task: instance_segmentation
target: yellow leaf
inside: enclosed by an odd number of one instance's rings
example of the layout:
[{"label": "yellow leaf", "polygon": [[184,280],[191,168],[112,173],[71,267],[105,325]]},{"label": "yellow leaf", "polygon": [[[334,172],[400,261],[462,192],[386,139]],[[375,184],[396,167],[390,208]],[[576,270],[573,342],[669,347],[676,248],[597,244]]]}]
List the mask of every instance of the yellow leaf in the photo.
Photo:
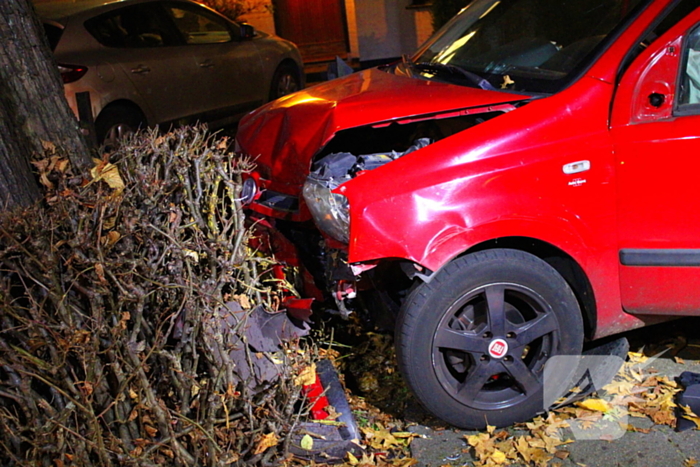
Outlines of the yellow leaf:
[{"label": "yellow leaf", "polygon": [[301,438],[300,445],[302,449],[307,450],[312,450],[313,448],[313,439],[310,435],[306,434]]},{"label": "yellow leaf", "polygon": [[259,440],[257,445],[253,453],[254,456],[263,452],[269,448],[278,445],[279,440],[276,433],[272,432],[262,436]]},{"label": "yellow leaf", "polygon": [[199,262],[199,254],[195,251],[187,249],[183,249],[185,256],[186,257],[192,258],[195,262]]},{"label": "yellow leaf", "polygon": [[106,247],[110,247],[117,243],[117,241],[121,238],[121,234],[119,232],[115,231],[111,231],[104,237],[102,237],[102,242]]},{"label": "yellow leaf", "polygon": [[596,411],[601,412],[607,412],[611,410],[611,408],[607,401],[600,399],[586,399],[586,400],[578,402],[577,405],[588,410]]},{"label": "yellow leaf", "polygon": [[700,428],[700,417],[697,416],[692,410],[689,406],[680,405],[681,408],[683,412],[682,415],[683,418],[693,421],[696,425],[696,428]]},{"label": "yellow leaf", "polygon": [[110,188],[112,188],[119,192],[123,191],[125,186],[118,169],[115,165],[98,159],[94,159],[96,165],[90,171],[93,181],[98,181],[102,180],[106,182]]},{"label": "yellow leaf", "polygon": [[316,379],[316,367],[315,363],[313,363],[305,368],[294,378],[294,383],[299,386],[305,386],[310,385],[315,383]]},{"label": "yellow leaf", "polygon": [[348,459],[348,463],[353,466],[359,464],[359,460],[351,453],[349,452],[347,453]]},{"label": "yellow leaf", "polygon": [[501,464],[505,463],[507,459],[505,454],[499,450],[497,449],[491,454],[490,459],[497,464]]}]

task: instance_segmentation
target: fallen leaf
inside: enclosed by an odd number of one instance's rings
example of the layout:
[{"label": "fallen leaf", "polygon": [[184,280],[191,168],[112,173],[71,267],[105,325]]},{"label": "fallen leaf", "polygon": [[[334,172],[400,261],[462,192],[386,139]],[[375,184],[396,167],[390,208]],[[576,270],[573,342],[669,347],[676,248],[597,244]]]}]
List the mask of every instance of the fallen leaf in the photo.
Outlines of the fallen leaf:
[{"label": "fallen leaf", "polygon": [[268,448],[276,446],[279,442],[278,436],[273,432],[267,434],[262,436],[258,441],[258,444],[253,452],[253,456],[261,453],[268,449]]},{"label": "fallen leaf", "polygon": [[301,448],[308,451],[313,449],[313,443],[314,445],[313,439],[310,435],[306,434],[301,438],[300,444]]},{"label": "fallen leaf", "polygon": [[700,428],[700,417],[697,416],[692,410],[689,406],[680,405],[680,407],[683,413],[681,414],[684,419],[687,419],[692,421],[696,424],[696,428]]},{"label": "fallen leaf", "polygon": [[347,453],[348,459],[348,463],[353,466],[359,464],[359,460],[351,453],[349,452]]},{"label": "fallen leaf", "polygon": [[109,232],[108,232],[106,236],[102,237],[102,244],[107,247],[111,247],[117,243],[121,238],[121,234],[118,232],[113,230]]},{"label": "fallen leaf", "polygon": [[607,412],[611,410],[611,407],[606,400],[600,399],[587,399],[577,403],[578,406],[588,410],[596,411],[601,412]]},{"label": "fallen leaf", "polygon": [[502,464],[506,462],[507,458],[505,454],[501,451],[497,449],[489,456],[489,459],[498,464]]},{"label": "fallen leaf", "polygon": [[294,383],[298,386],[307,386],[316,383],[316,366],[314,362],[310,365],[305,367],[294,379]]},{"label": "fallen leaf", "polygon": [[150,425],[144,425],[144,429],[148,435],[149,437],[153,438],[157,435],[158,431],[158,429]]},{"label": "fallen leaf", "polygon": [[187,249],[183,249],[183,252],[186,258],[192,258],[195,262],[199,262],[200,257],[198,253],[195,251]]},{"label": "fallen leaf", "polygon": [[92,168],[90,172],[94,182],[101,181],[105,181],[109,187],[120,193],[124,189],[125,185],[119,173],[117,166],[106,161],[98,159],[92,159],[95,163],[95,167]]}]

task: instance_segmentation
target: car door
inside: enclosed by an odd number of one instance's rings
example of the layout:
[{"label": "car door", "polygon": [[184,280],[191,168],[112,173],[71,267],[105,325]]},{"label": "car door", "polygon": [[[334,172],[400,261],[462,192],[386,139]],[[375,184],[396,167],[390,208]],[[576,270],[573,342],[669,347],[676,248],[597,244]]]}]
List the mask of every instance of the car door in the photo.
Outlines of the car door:
[{"label": "car door", "polygon": [[88,20],[85,26],[99,42],[107,47],[105,51],[109,56],[111,62],[119,66],[134,87],[129,91],[138,95],[129,98],[146,106],[153,117],[149,123],[154,124],[177,120],[189,114],[197,112],[198,100],[197,95],[199,83],[196,74],[198,67],[190,49],[184,46],[168,21],[158,3],[151,2],[121,8]]},{"label": "car door", "polygon": [[695,11],[687,15],[642,51],[627,69],[619,84],[613,108],[611,130],[616,158],[619,258],[622,307],[630,313],[678,315],[700,313],[700,14],[697,3],[686,1]]},{"label": "car door", "polygon": [[169,15],[196,60],[198,68],[199,96],[203,111],[201,118],[205,120],[211,120],[230,115],[242,114],[261,105],[267,92],[262,70],[262,62],[256,46],[251,38],[240,37],[240,29],[238,25],[199,5],[173,2],[164,3]]}]

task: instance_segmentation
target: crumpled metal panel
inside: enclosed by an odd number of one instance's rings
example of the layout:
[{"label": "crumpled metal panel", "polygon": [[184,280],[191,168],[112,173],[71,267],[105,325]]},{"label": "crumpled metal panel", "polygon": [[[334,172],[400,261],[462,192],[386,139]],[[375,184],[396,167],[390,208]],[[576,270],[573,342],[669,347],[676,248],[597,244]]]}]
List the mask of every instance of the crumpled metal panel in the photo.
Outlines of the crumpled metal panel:
[{"label": "crumpled metal panel", "polygon": [[271,180],[269,188],[288,194],[297,195],[309,171],[311,159],[339,130],[439,112],[511,102],[530,97],[399,76],[376,69],[369,69],[346,77],[317,85],[300,92],[284,97],[266,105],[246,116],[240,123],[237,134],[237,140],[243,152],[255,158],[262,179]]}]

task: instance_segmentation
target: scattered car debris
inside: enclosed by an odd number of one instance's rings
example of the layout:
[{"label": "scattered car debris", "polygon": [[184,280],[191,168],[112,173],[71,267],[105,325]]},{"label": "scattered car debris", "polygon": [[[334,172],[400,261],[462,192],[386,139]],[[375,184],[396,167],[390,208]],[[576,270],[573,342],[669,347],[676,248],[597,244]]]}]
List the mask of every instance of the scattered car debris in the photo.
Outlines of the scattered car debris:
[{"label": "scattered car debris", "polygon": [[[573,378],[575,391],[568,392],[552,409],[560,408],[584,399],[610,383],[623,365],[630,348],[627,338],[621,337],[614,340],[594,346],[584,351],[582,357],[578,357],[579,365]],[[562,360],[562,365],[568,362]]]},{"label": "scattered car debris", "polygon": [[360,457],[363,451],[359,445],[360,433],[341,383],[331,361],[327,360],[322,360],[316,363],[316,380],[313,384],[305,386],[304,390],[311,403],[311,414],[315,421],[302,423],[294,431],[289,451],[297,457],[308,460],[329,463],[341,463],[349,453]]},{"label": "scattered car debris", "polygon": [[685,371],[676,379],[685,388],[675,396],[677,401],[676,414],[677,418],[676,431],[684,431],[698,427],[697,423],[687,417],[687,408],[694,414],[700,413],[700,373]]},{"label": "scattered car debris", "polygon": [[[283,364],[283,360],[274,358],[274,354],[282,350],[282,343],[308,334],[309,326],[305,321],[293,320],[283,311],[273,313],[266,311],[263,306],[257,306],[250,310],[244,310],[238,302],[229,302],[217,312],[216,318],[204,322],[205,331],[213,358],[217,361],[233,360],[238,371],[238,376],[252,391],[257,392],[275,382],[281,373],[278,366]],[[225,349],[230,349],[227,357],[221,354],[220,346],[215,344],[222,338]]]}]

